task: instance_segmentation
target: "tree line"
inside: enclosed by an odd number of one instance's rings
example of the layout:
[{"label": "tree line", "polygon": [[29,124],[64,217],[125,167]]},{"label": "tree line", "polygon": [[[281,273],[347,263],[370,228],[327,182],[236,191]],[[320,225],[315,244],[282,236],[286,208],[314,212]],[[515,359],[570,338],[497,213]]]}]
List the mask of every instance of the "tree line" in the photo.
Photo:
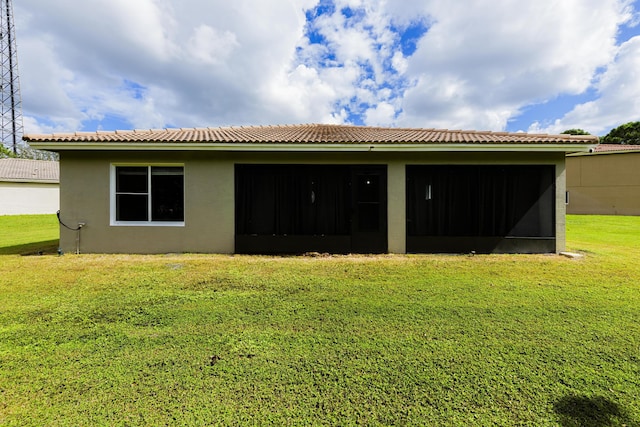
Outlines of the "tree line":
[{"label": "tree line", "polygon": [[33,149],[27,145],[22,145],[18,148],[16,152],[6,147],[4,144],[0,143],[0,158],[17,158],[37,160],[51,160],[56,161],[60,159],[57,153],[46,151]]},{"label": "tree line", "polygon": [[[613,129],[606,135],[600,138],[600,143],[605,144],[639,145],[640,145],[640,121],[629,122]],[[563,134],[578,135],[590,135],[590,133],[585,131],[582,129],[568,129],[561,133]]]}]

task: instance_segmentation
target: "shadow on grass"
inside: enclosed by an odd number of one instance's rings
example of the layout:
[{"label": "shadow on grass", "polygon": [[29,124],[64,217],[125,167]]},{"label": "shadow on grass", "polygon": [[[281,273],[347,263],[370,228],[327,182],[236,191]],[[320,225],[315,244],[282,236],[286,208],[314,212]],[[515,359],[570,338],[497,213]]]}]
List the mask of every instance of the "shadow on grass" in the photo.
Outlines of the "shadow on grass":
[{"label": "shadow on grass", "polygon": [[51,240],[39,242],[34,242],[26,244],[4,247],[0,247],[0,255],[21,255],[26,256],[31,255],[35,255],[56,254],[59,246],[59,238],[54,240]]},{"label": "shadow on grass", "polygon": [[619,426],[639,426],[636,422],[630,419],[624,410],[616,403],[606,398],[599,396],[595,397],[573,396],[567,396],[557,401],[554,405],[554,410],[559,416],[560,425],[564,427],[596,427]]}]

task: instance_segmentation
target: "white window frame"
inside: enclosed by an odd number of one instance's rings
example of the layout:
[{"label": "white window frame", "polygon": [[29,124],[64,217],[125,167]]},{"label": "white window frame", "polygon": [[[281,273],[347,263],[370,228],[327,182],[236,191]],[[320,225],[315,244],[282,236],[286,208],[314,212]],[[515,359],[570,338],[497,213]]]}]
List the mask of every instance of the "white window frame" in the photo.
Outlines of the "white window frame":
[{"label": "white window frame", "polygon": [[[147,221],[116,221],[116,167],[148,167],[148,187],[149,195],[148,200],[149,218],[151,218],[151,167],[183,167],[183,180],[186,175],[186,166],[182,163],[113,163],[110,168],[110,226],[126,226],[161,227],[185,227],[185,221],[153,221],[150,219]],[[186,207],[185,203],[186,193],[183,187],[183,208]],[[185,185],[183,181],[183,186]]]}]

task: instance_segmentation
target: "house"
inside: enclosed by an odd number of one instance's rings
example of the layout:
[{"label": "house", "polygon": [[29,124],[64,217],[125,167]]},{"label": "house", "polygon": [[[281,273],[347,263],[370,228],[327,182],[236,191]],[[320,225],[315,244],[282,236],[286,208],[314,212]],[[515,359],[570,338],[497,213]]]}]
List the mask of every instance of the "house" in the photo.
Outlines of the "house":
[{"label": "house", "polygon": [[586,152],[597,143],[597,137],[585,136],[389,128],[313,124],[286,126],[142,130],[24,136],[33,148],[59,152],[61,161],[61,220],[72,228],[83,227],[77,232],[61,228],[61,246],[64,251],[75,250],[78,234],[82,233],[80,251],[98,253],[155,253],[184,252],[219,253],[299,253],[310,252],[357,253],[498,252],[551,253],[565,250],[565,153]]},{"label": "house", "polygon": [[47,161],[9,158],[0,158],[0,215],[41,214],[54,214],[59,208],[59,164],[55,161]]},{"label": "house", "polygon": [[640,215],[640,145],[601,144],[586,152],[569,154],[566,159],[568,199],[567,212],[571,214],[631,215]]}]

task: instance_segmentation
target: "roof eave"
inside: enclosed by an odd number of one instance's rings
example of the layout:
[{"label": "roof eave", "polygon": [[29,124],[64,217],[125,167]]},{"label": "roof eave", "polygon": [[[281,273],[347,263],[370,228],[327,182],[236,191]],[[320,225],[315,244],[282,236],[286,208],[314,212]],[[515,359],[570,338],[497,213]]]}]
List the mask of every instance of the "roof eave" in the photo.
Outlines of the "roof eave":
[{"label": "roof eave", "polygon": [[578,152],[570,154],[568,155],[571,156],[591,156],[604,155],[625,154],[631,154],[635,153],[636,154],[640,153],[640,150],[630,150],[608,151],[598,151],[590,150],[587,152]]},{"label": "roof eave", "polygon": [[155,143],[143,142],[139,143],[101,142],[31,142],[30,146],[36,149],[57,152],[70,151],[207,151],[256,152],[366,152],[370,151],[385,152],[448,152],[453,151],[476,152],[562,152],[567,153],[588,152],[598,144],[578,143],[573,144],[561,143],[540,143],[536,142],[515,144],[511,143],[436,143],[420,144],[398,143],[321,143],[307,144],[285,143],[177,143]]},{"label": "roof eave", "polygon": [[19,183],[45,184],[59,184],[59,180],[39,179],[16,178],[1,178],[0,176],[0,182]]}]

